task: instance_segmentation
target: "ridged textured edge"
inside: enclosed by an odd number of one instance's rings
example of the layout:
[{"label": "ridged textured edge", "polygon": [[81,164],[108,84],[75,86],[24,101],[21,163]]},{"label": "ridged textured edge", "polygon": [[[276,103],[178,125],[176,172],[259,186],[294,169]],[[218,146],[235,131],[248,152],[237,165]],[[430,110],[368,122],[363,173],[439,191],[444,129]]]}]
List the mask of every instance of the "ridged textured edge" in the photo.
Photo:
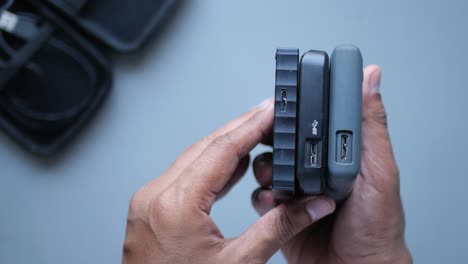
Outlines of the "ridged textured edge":
[{"label": "ridged textured edge", "polygon": [[[297,108],[297,95],[299,72],[299,49],[278,49],[276,55],[276,71],[275,94],[275,112],[273,138],[273,189],[278,200],[294,194],[295,188],[295,170],[296,148],[296,130]],[[285,108],[283,100],[284,93],[286,90],[287,103]]]}]

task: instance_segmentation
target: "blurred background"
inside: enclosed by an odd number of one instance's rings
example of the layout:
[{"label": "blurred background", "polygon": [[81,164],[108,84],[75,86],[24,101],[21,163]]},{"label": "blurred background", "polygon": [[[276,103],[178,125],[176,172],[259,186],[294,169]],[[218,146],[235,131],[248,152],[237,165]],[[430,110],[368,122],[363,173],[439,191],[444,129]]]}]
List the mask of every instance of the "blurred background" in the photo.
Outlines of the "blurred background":
[{"label": "blurred background", "polygon": [[[407,220],[406,238],[416,263],[459,263],[468,258],[467,198],[465,186],[468,182],[466,167],[468,144],[466,133],[468,51],[468,38],[466,34],[468,2],[463,0],[387,1],[316,1],[243,0],[233,1],[196,0],[185,2],[160,35],[142,51],[130,56],[117,57],[114,89],[103,110],[72,146],[53,160],[39,160],[26,153],[0,132],[0,263],[120,263],[129,199],[136,190],[162,173],[180,153],[186,147],[274,93],[274,55],[277,47],[299,47],[302,53],[312,48],[331,52],[338,43],[353,43],[361,48],[366,64],[380,64],[384,74],[382,91],[389,116],[390,130],[401,172],[401,186]],[[250,195],[256,186],[251,169],[241,183],[213,209],[213,217],[227,237],[239,235],[257,220],[257,216],[250,204]],[[284,259],[278,254],[270,263],[284,263]],[[258,154],[268,149],[259,146],[253,153]]]}]

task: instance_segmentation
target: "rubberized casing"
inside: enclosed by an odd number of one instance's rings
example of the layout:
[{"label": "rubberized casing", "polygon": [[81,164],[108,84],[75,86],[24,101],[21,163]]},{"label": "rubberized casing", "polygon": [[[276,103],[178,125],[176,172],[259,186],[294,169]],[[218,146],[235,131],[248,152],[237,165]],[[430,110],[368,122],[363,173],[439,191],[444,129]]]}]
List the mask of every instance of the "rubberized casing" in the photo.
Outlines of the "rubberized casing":
[{"label": "rubberized casing", "polygon": [[[296,176],[300,192],[307,195],[323,193],[325,185],[325,176],[327,172],[328,124],[329,79],[329,58],[326,52],[320,51],[309,51],[302,56],[300,67],[300,79],[298,103],[297,138],[297,149]],[[311,162],[311,144],[316,144],[316,162]]]},{"label": "rubberized casing", "polygon": [[361,138],[362,110],[363,59],[359,48],[351,45],[344,45],[336,48],[333,53],[331,59],[330,110],[329,145],[328,168],[327,194],[336,200],[343,200],[350,194],[353,184],[360,169],[361,155]]},{"label": "rubberized casing", "polygon": [[273,158],[273,188],[276,200],[283,200],[293,196],[295,192],[295,188],[296,132],[297,98],[298,79],[299,53],[299,49],[278,49],[276,55],[276,71],[275,94],[275,113],[273,137],[273,145],[274,149]]}]

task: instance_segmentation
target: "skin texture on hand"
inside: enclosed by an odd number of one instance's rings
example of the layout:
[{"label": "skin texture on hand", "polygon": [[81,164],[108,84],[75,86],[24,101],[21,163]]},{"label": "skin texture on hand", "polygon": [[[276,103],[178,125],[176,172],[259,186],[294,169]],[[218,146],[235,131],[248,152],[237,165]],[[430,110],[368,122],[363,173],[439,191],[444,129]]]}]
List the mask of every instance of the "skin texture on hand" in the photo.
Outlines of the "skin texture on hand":
[{"label": "skin texture on hand", "polygon": [[[362,157],[361,170],[358,176],[352,193],[348,200],[338,207],[336,214],[323,220],[300,233],[283,246],[282,250],[289,263],[412,263],[411,257],[404,240],[404,215],[400,196],[399,173],[393,154],[388,132],[386,115],[380,92],[381,72],[380,68],[376,66],[369,66],[365,71],[363,90],[363,122]],[[272,157],[270,152],[259,156],[254,162],[254,170],[258,181],[263,188],[271,185],[272,177]],[[268,190],[259,189],[253,195],[253,204],[261,216],[276,206],[272,193]]]},{"label": "skin texture on hand", "polygon": [[171,166],[166,172],[134,194],[130,203],[123,259],[123,263],[266,263],[280,248],[290,263],[411,263],[411,258],[404,241],[404,219],[399,190],[398,170],[394,159],[386,125],[385,112],[376,84],[380,83],[380,69],[374,65],[366,69],[364,85],[363,160],[361,171],[350,199],[338,209],[335,215],[330,216],[335,210],[335,201],[323,196],[306,198],[279,205],[275,203],[271,191],[263,189],[271,186],[271,154],[263,154],[254,161],[254,170],[258,181],[263,188],[256,191],[253,196],[254,206],[262,216],[254,225],[237,238],[225,238],[210,217],[211,206],[227,193],[243,176],[249,165],[249,152],[259,143],[268,144],[271,140],[273,121],[273,100],[268,100],[187,149]]}]

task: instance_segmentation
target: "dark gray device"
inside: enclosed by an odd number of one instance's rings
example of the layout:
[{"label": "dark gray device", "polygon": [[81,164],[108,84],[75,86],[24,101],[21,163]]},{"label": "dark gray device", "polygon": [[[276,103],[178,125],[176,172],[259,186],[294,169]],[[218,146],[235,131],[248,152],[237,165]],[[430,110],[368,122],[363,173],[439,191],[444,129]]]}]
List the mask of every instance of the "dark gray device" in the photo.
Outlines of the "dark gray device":
[{"label": "dark gray device", "polygon": [[276,55],[276,75],[275,98],[275,113],[273,137],[273,146],[275,150],[273,154],[273,168],[274,172],[273,179],[273,188],[276,198],[282,200],[287,199],[294,196],[296,184],[295,182],[296,138],[297,100],[299,68],[299,49],[278,49]]},{"label": "dark gray device", "polygon": [[277,200],[286,200],[296,196],[313,195],[324,193],[338,201],[344,200],[350,193],[355,179],[360,169],[361,142],[363,62],[361,52],[357,47],[350,45],[344,45],[336,48],[332,55],[331,62],[326,52],[320,51],[310,51],[304,54],[299,62],[299,51],[295,49],[278,49],[276,57],[275,118],[273,136],[273,183],[272,187]]},{"label": "dark gray device", "polygon": [[329,90],[329,59],[328,54],[322,51],[309,51],[302,56],[300,67],[300,79],[298,99],[297,128],[296,175],[298,183],[298,188],[300,193],[309,195],[323,193],[325,186],[325,176],[327,172],[326,168],[328,158],[327,154],[328,144],[328,112]]},{"label": "dark gray device", "polygon": [[332,54],[331,63],[330,114],[328,170],[329,170],[327,185],[327,194],[336,200],[343,200],[350,194],[354,181],[360,170],[361,154],[361,140],[362,106],[363,59],[359,48],[351,45],[343,45],[336,48]]}]

